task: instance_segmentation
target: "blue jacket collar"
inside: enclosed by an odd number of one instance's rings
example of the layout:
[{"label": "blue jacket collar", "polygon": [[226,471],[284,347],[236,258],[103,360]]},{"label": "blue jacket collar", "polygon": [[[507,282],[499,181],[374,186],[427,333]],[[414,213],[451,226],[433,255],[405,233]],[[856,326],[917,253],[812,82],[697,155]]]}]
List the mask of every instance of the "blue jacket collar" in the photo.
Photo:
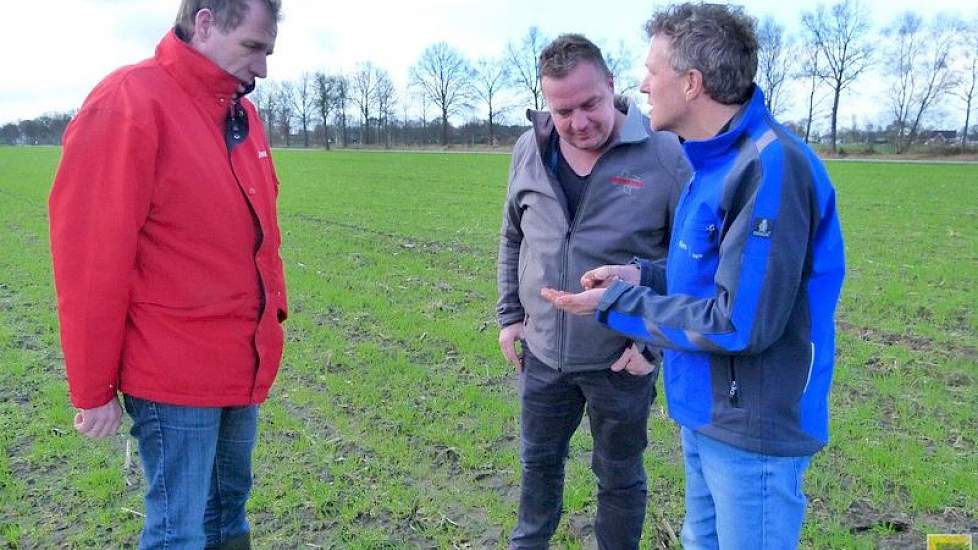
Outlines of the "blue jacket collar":
[{"label": "blue jacket collar", "polygon": [[765,100],[761,89],[754,85],[751,97],[735,115],[727,131],[708,139],[696,141],[688,140],[683,143],[683,147],[694,170],[697,170],[715,158],[728,153],[730,149],[734,147],[746,130],[753,122],[766,114]]}]

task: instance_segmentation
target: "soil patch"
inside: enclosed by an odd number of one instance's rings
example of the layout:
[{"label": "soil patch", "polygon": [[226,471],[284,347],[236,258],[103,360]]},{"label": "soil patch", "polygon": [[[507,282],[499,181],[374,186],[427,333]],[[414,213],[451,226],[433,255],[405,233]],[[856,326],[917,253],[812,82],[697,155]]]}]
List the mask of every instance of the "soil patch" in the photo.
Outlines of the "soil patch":
[{"label": "soil patch", "polygon": [[938,343],[926,338],[910,335],[892,333],[868,327],[860,327],[845,321],[837,321],[837,327],[841,330],[868,342],[886,345],[899,345],[904,346],[915,351],[932,353],[940,355],[951,355],[978,362],[978,349],[968,346]]}]

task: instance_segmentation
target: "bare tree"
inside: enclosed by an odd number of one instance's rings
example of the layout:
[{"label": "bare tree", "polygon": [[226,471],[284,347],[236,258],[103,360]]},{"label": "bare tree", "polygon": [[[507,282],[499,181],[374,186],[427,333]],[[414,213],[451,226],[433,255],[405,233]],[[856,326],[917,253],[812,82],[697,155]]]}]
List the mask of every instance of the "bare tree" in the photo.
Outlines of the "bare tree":
[{"label": "bare tree", "polygon": [[335,75],[335,98],[336,104],[334,110],[334,119],[339,127],[339,137],[342,147],[348,147],[347,122],[347,111],[350,98],[350,80],[346,75],[340,74]]},{"label": "bare tree", "polygon": [[871,65],[872,51],[869,34],[871,28],[869,14],[858,0],[841,0],[828,8],[821,4],[814,12],[807,12],[802,15],[802,23],[812,42],[821,53],[824,66],[823,80],[828,83],[833,92],[833,98],[831,116],[831,152],[837,152],[837,126],[839,106],[841,94]]},{"label": "bare tree", "polygon": [[531,26],[519,45],[514,45],[511,41],[507,46],[507,55],[514,84],[527,92],[533,103],[534,109],[540,110],[543,106],[543,98],[541,84],[541,77],[539,69],[539,56],[548,41],[540,32],[537,26]]},{"label": "bare tree", "polygon": [[280,81],[277,86],[275,103],[276,111],[276,118],[278,122],[285,140],[285,147],[291,147],[291,139],[292,125],[295,114],[293,97],[295,93],[295,88],[294,84],[288,81]]},{"label": "bare tree", "polygon": [[337,107],[338,102],[337,98],[341,77],[337,75],[327,75],[324,71],[320,71],[314,74],[315,107],[322,126],[322,143],[325,149],[329,151],[329,122],[330,118]]},{"label": "bare tree", "polygon": [[303,147],[309,148],[309,133],[308,128],[315,110],[315,96],[314,83],[312,78],[307,72],[303,72],[293,86],[293,92],[290,96],[290,99],[293,103],[293,109],[296,119],[300,126],[303,136]]},{"label": "bare tree", "polygon": [[975,17],[963,30],[960,34],[960,48],[961,74],[952,92],[965,104],[965,118],[961,142],[962,148],[967,146],[970,127],[971,115],[976,99],[975,95],[978,90],[978,17]]},{"label": "bare tree", "polygon": [[394,114],[394,110],[396,105],[396,91],[392,79],[387,71],[382,70],[378,72],[376,89],[377,111],[379,123],[379,130],[383,135],[385,148],[391,148],[391,119]]},{"label": "bare tree", "polygon": [[18,143],[20,139],[20,131],[18,125],[14,123],[5,123],[0,129],[0,141],[7,145],[14,145]]},{"label": "bare tree", "polygon": [[270,146],[274,144],[274,122],[276,118],[276,110],[275,103],[277,87],[275,81],[261,80],[257,85],[250,98],[258,110],[260,116],[263,120],[265,124],[265,132]]},{"label": "bare tree", "polygon": [[450,116],[456,114],[467,107],[471,92],[472,78],[472,69],[462,54],[444,42],[440,42],[426,48],[416,64],[410,71],[412,82],[423,91],[424,95],[440,109],[442,122],[442,146],[448,146],[448,120]]},{"label": "bare tree", "polygon": [[904,153],[917,138],[924,115],[950,90],[954,83],[950,65],[953,41],[952,36],[958,28],[956,22],[947,17],[935,17],[928,26],[918,14],[907,12],[898,17],[886,33],[890,41],[888,56],[888,72],[893,81],[890,100],[894,119],[896,153]]},{"label": "bare tree", "polygon": [[412,84],[412,90],[411,95],[417,100],[420,107],[421,125],[421,142],[424,146],[428,144],[428,126],[429,120],[428,116],[430,103],[424,91]]},{"label": "bare tree", "polygon": [[636,58],[635,53],[628,47],[624,40],[619,40],[617,47],[613,52],[606,49],[603,54],[607,65],[612,74],[615,86],[615,93],[622,95],[626,95],[638,90],[640,83],[631,72],[635,68]]},{"label": "bare tree", "polygon": [[802,62],[798,75],[798,77],[806,80],[807,90],[807,116],[805,122],[804,138],[806,144],[811,142],[811,134],[813,123],[818,105],[817,93],[819,86],[824,81],[824,64],[821,60],[822,56],[820,50],[813,45],[804,48],[805,56]]},{"label": "bare tree", "polygon": [[477,62],[473,87],[473,91],[487,110],[488,118],[489,145],[494,147],[497,143],[495,129],[498,116],[505,109],[500,104],[499,96],[509,85],[509,67],[500,60],[483,58]]},{"label": "bare tree", "polygon": [[43,133],[43,129],[37,121],[32,119],[18,121],[18,126],[20,133],[23,136],[25,145],[36,145],[40,144],[41,137]]},{"label": "bare tree", "polygon": [[795,58],[795,49],[790,38],[786,36],[784,26],[776,22],[771,16],[767,16],[761,22],[758,28],[757,35],[759,47],[757,81],[765,96],[765,103],[768,110],[776,116],[785,111],[784,85],[792,71]]},{"label": "bare tree", "polygon": [[894,139],[898,153],[902,152],[914,91],[916,73],[913,68],[920,54],[922,36],[920,31],[923,24],[919,16],[911,12],[904,12],[891,27],[884,30],[884,35],[888,36],[892,42],[888,54],[887,71],[893,80],[889,98],[894,119]]},{"label": "bare tree", "polygon": [[358,109],[361,116],[361,144],[369,144],[370,115],[376,100],[376,91],[379,67],[368,61],[359,64],[350,79],[351,99]]}]

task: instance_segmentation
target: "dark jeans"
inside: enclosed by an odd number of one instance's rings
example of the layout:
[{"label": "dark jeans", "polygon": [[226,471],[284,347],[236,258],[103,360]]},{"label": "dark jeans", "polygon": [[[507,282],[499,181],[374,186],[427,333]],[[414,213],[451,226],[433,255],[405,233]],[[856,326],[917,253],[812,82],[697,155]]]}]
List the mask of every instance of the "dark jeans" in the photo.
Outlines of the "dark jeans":
[{"label": "dark jeans", "polygon": [[252,483],[251,458],[257,432],[258,406],[214,408],[176,406],[141,399],[126,395],[124,401],[126,410],[133,420],[132,435],[136,438],[147,484],[145,499],[146,519],[139,546],[141,550],[158,548],[200,549],[206,547],[218,547],[234,540],[247,539],[250,528],[244,511]]},{"label": "dark jeans", "polygon": [[623,372],[615,373],[609,370],[572,373],[560,373],[542,363],[526,349],[523,370],[520,378],[522,479],[517,525],[511,536],[511,547],[522,549],[546,548],[561,516],[565,463],[571,437],[580,423],[586,405],[594,444],[591,466],[598,479],[598,504],[595,531],[599,548],[610,550],[638,548],[644,520],[647,496],[646,476],[641,456],[647,445],[647,421],[654,394],[655,375],[639,377]]}]

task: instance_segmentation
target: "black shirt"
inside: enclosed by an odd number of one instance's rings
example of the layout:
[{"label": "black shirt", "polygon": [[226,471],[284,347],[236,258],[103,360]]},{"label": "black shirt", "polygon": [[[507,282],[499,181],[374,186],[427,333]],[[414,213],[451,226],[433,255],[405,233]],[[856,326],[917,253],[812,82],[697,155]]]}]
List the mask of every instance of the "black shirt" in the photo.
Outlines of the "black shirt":
[{"label": "black shirt", "polygon": [[581,200],[590,180],[590,174],[586,176],[579,176],[568,163],[558,145],[556,143],[557,147],[558,160],[556,174],[557,178],[561,185],[567,199],[569,212],[571,221],[574,219]]}]

